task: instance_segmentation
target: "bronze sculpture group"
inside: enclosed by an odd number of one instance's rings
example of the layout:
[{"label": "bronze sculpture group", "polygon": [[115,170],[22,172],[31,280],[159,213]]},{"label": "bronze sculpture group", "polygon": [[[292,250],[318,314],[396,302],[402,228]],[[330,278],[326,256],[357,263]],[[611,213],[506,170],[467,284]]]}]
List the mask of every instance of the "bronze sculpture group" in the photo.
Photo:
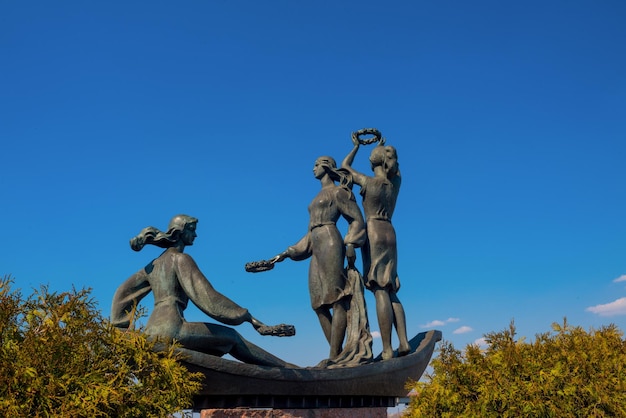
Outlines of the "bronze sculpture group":
[{"label": "bronze sculpture group", "polygon": [[[270,260],[250,263],[245,268],[249,271],[266,271],[288,258],[297,261],[310,259],[308,280],[311,304],[330,347],[329,356],[318,367],[336,367],[355,366],[372,362],[372,342],[363,292],[365,287],[375,295],[377,317],[383,344],[382,360],[393,359],[392,330],[395,325],[399,343],[395,356],[404,356],[412,351],[407,337],[405,313],[397,294],[400,286],[397,271],[396,235],[391,221],[399,191],[401,180],[396,149],[386,145],[379,131],[365,128],[352,134],[353,148],[344,159],[339,169],[333,157],[323,156],[314,161],[313,174],[320,181],[321,189],[308,206],[310,216],[307,235]],[[248,311],[214,289],[190,256],[184,253],[185,246],[193,245],[198,219],[185,215],[177,215],[171,221],[167,231],[163,232],[153,227],[146,228],[130,241],[132,249],[139,252],[147,243],[166,249],[162,254],[124,282],[115,293],[111,316],[115,326],[128,327],[134,306],[152,290],[154,297],[154,307],[144,330],[151,337],[177,341],[186,349],[216,356],[231,355],[242,362],[262,366],[289,368],[293,366],[246,340],[234,329],[225,325],[238,325],[248,321],[261,335],[291,336],[296,333],[292,325],[267,326],[251,315]],[[378,142],[369,155],[373,176],[364,175],[351,167],[361,145]],[[183,313],[190,300],[209,316],[224,325],[185,321]],[[364,218],[352,190],[353,183],[360,187]],[[336,225],[341,217],[348,223],[347,233],[343,237]],[[362,278],[356,265],[356,249],[360,249],[362,256]],[[362,136],[372,136],[365,141]]]}]

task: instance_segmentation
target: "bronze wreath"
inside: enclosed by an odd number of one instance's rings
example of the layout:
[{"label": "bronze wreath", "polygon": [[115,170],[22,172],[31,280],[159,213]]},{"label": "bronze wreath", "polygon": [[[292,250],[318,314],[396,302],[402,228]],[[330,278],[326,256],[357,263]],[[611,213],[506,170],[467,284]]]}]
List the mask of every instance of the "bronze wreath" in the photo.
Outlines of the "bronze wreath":
[{"label": "bronze wreath", "polygon": [[249,262],[245,264],[245,269],[247,272],[251,272],[253,273],[266,271],[270,270],[274,268],[274,261],[272,260],[260,260],[262,261],[257,261]]},{"label": "bronze wreath", "polygon": [[268,336],[277,336],[281,337],[290,336],[294,336],[296,333],[295,327],[293,325],[283,324],[278,325],[270,326],[263,325],[256,330],[262,335]]},{"label": "bronze wreath", "polygon": [[[364,128],[352,133],[353,140],[358,141],[362,145],[368,145],[373,143],[382,141],[383,140],[381,132],[375,128]],[[373,135],[373,137],[365,139],[361,138],[366,135]]]}]

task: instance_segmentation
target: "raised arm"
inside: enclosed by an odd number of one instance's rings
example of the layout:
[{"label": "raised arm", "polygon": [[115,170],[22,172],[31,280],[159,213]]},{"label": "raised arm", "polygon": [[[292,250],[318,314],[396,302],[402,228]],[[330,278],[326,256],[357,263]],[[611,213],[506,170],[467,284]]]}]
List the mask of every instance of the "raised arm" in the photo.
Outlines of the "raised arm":
[{"label": "raised arm", "polygon": [[347,155],[342,162],[341,167],[349,171],[352,176],[354,183],[355,183],[362,187],[365,184],[366,176],[352,168],[352,164],[357,153],[359,149],[360,145],[358,141],[353,139],[354,147]]}]

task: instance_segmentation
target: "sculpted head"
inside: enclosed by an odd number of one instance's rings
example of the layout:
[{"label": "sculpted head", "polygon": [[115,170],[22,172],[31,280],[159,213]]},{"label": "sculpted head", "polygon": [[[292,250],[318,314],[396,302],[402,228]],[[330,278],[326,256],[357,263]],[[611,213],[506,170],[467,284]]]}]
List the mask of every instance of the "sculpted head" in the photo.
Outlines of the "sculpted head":
[{"label": "sculpted head", "polygon": [[198,219],[184,214],[180,214],[173,217],[170,222],[168,228],[168,233],[172,235],[175,231],[182,232],[185,230],[186,226],[192,224],[198,224]]},{"label": "sculpted head", "polygon": [[315,177],[319,179],[326,174],[331,172],[335,170],[337,166],[335,159],[329,156],[322,156],[317,158],[315,162],[313,170]]},{"label": "sculpted head", "polygon": [[130,240],[131,248],[136,251],[140,251],[146,244],[151,244],[163,248],[169,248],[175,246],[181,241],[185,245],[192,245],[196,235],[196,225],[199,219],[186,215],[181,214],[173,217],[169,224],[167,232],[163,232],[154,227],[149,227],[145,228],[135,237]]},{"label": "sculpted head", "polygon": [[399,165],[397,159],[397,154],[396,150],[393,146],[389,146],[377,145],[372,151],[369,158],[371,165],[372,171],[377,167],[381,166],[388,175],[395,175],[398,170]]},{"label": "sculpted head", "polygon": [[177,235],[178,239],[182,241],[184,245],[192,245],[196,237],[196,226],[199,219],[186,215],[181,214],[173,217],[168,227],[168,233],[173,236]]}]

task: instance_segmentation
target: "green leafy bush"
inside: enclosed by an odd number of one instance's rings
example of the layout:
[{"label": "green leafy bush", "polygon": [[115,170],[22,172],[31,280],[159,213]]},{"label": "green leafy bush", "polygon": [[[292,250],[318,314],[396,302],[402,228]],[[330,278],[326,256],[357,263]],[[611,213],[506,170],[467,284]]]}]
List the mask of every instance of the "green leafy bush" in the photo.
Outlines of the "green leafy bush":
[{"label": "green leafy bush", "polygon": [[516,339],[516,330],[513,322],[506,330],[485,335],[488,348],[482,349],[476,345],[468,345],[464,351],[459,351],[449,342],[442,343],[438,356],[431,361],[433,372],[426,375],[426,381],[410,384],[416,392],[405,415],[414,417],[626,417],[626,345],[623,339],[623,333],[614,324],[587,332],[580,327],[569,326],[565,319],[562,324],[554,323],[551,332],[539,334],[532,343],[525,342],[523,338]]},{"label": "green leafy bush", "polygon": [[19,291],[11,289],[12,280],[5,276],[0,282],[0,416],[13,417],[162,417],[190,406],[192,397],[200,388],[200,375],[191,373],[178,362],[179,356],[173,346],[159,352],[153,350],[154,344],[137,330],[121,331],[111,325],[101,316],[88,290],[52,293],[45,286],[25,299]]}]

